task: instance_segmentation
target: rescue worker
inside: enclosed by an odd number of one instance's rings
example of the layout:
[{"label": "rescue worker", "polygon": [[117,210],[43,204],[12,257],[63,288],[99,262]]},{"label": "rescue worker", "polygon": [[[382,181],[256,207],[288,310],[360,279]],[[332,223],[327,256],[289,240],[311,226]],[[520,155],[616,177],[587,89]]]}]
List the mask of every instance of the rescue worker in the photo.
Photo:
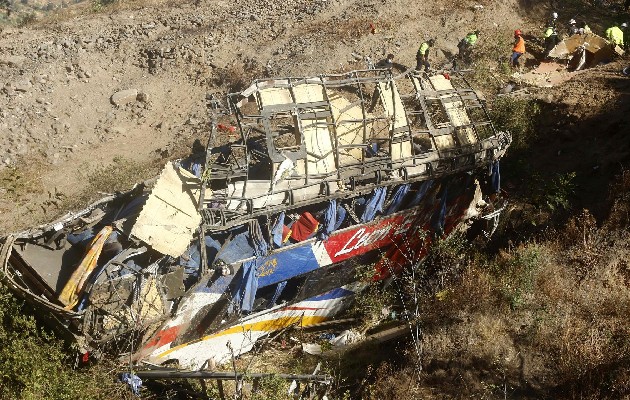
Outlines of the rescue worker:
[{"label": "rescue worker", "polygon": [[577,27],[575,19],[572,19],[569,21],[568,34],[569,37],[580,33],[580,29]]},{"label": "rescue worker", "polygon": [[556,29],[556,25],[558,17],[558,13],[554,11],[554,12],[551,13],[549,21],[548,20],[547,26],[551,26]]},{"label": "rescue worker", "polygon": [[550,25],[545,30],[543,34],[545,46],[545,50],[543,56],[544,59],[548,59],[549,55],[551,51],[559,42],[558,34],[555,27]]},{"label": "rescue worker", "polygon": [[416,70],[420,72],[423,66],[428,73],[430,66],[428,59],[429,49],[434,46],[435,40],[430,38],[428,41],[422,43],[419,48],[416,57],[417,63]]},{"label": "rescue worker", "polygon": [[466,37],[460,41],[458,45],[459,53],[459,58],[468,64],[472,62],[472,50],[476,43],[480,34],[480,30],[475,30],[475,31],[468,33]]},{"label": "rescue worker", "polygon": [[616,24],[609,28],[605,31],[606,37],[611,43],[613,46],[617,46],[624,47],[624,31],[627,27],[627,23],[621,23],[621,28],[618,26]]},{"label": "rescue worker", "polygon": [[515,42],[513,48],[513,52],[510,61],[510,65],[514,68],[520,67],[518,60],[525,52],[525,42],[522,36],[522,32],[519,28],[514,31],[514,36]]}]

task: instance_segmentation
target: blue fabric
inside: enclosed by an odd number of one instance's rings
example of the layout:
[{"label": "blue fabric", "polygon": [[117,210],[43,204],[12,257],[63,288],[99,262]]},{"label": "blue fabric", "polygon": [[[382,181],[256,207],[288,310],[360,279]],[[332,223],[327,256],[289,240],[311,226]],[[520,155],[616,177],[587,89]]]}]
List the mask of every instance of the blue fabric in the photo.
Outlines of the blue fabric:
[{"label": "blue fabric", "polygon": [[447,206],[448,189],[445,187],[443,191],[442,196],[440,200],[440,205],[437,216],[434,222],[433,227],[438,234],[441,235],[444,233],[445,222],[446,216]]},{"label": "blue fabric", "polygon": [[[74,245],[78,245],[87,248],[96,235],[94,233],[93,228],[89,228],[77,233],[72,233],[67,235],[67,241]],[[112,243],[118,240],[119,235],[117,231],[113,231],[107,238],[104,244]]]},{"label": "blue fabric", "polygon": [[328,237],[332,233],[336,224],[337,212],[337,203],[336,199],[331,199],[329,204],[324,216],[324,232]]},{"label": "blue fabric", "polygon": [[70,244],[75,245],[79,244],[84,247],[88,245],[90,241],[94,238],[95,235],[92,228],[89,228],[77,233],[71,233],[67,235],[67,240]]},{"label": "blue fabric", "polygon": [[341,225],[344,221],[346,217],[347,211],[345,208],[340,205],[337,206],[337,211],[336,222],[333,228],[333,232],[337,230]]},{"label": "blue fabric", "polygon": [[124,207],[118,214],[116,217],[118,219],[126,218],[134,214],[139,213],[141,208],[145,203],[148,197],[148,193],[134,198],[128,203]]},{"label": "blue fabric", "polygon": [[283,231],[285,216],[285,212],[283,211],[279,215],[277,220],[271,231],[273,245],[277,248],[282,247]]},{"label": "blue fabric", "polygon": [[[258,267],[264,264],[268,250],[268,246],[263,236],[259,224],[255,222],[250,225],[249,237],[251,238],[251,242],[254,259],[243,263],[243,271],[242,278],[235,291],[232,304],[237,305],[241,312],[247,313],[252,311],[256,294],[259,284],[258,280],[259,276]],[[227,261],[222,257],[223,261]]]},{"label": "blue fabric", "polygon": [[491,185],[494,192],[494,193],[498,193],[500,190],[500,171],[499,160],[496,160],[495,162],[491,164],[491,168],[490,172],[491,176]]},{"label": "blue fabric", "polygon": [[267,306],[269,308],[274,306],[281,295],[283,291],[287,284],[287,281],[281,281],[283,282],[279,282],[276,286],[275,292],[272,298],[269,302]]},{"label": "blue fabric", "polygon": [[432,180],[427,180],[422,183],[418,189],[414,197],[410,202],[409,206],[407,207],[413,207],[419,205],[424,197],[428,191],[433,185],[434,181]]},{"label": "blue fabric", "polygon": [[373,220],[378,212],[383,212],[383,207],[386,195],[386,187],[379,187],[374,190],[373,194],[367,203],[364,211],[361,217],[361,222],[365,223]]},{"label": "blue fabric", "polygon": [[268,245],[263,235],[259,223],[254,223],[251,228],[251,234],[252,242],[254,250],[254,254],[259,257],[265,256],[268,252]]},{"label": "blue fabric", "polygon": [[319,235],[319,240],[324,240],[328,238],[332,232],[338,229],[343,222],[346,216],[346,210],[342,206],[337,204],[337,199],[332,199],[324,215],[323,231]]},{"label": "blue fabric", "polygon": [[403,205],[404,196],[405,197],[409,190],[410,186],[409,184],[403,184],[398,187],[395,192],[392,198],[391,203],[384,214],[387,215],[394,213],[400,209]]},{"label": "blue fabric", "polygon": [[197,178],[201,178],[201,176],[203,168],[203,161],[198,159],[187,158],[187,159],[181,161],[181,167],[190,172],[194,174]]},{"label": "blue fabric", "polygon": [[244,263],[242,268],[243,270],[243,274],[241,283],[235,293],[234,300],[239,307],[241,312],[248,313],[252,311],[256,293],[258,286],[258,275],[256,269],[256,260],[252,260]]},{"label": "blue fabric", "polygon": [[233,237],[227,245],[217,254],[216,258],[224,261],[225,263],[230,264],[234,263],[240,260],[254,256],[255,250],[251,242],[249,232],[245,231],[240,233]]},{"label": "blue fabric", "polygon": [[126,383],[130,388],[133,394],[137,396],[140,396],[140,388],[142,385],[142,379],[140,378],[136,375],[131,373],[126,373],[126,372],[121,374],[120,379],[121,383]]},{"label": "blue fabric", "polygon": [[379,148],[377,143],[373,143],[366,147],[366,153],[367,157],[373,157],[377,155]]}]

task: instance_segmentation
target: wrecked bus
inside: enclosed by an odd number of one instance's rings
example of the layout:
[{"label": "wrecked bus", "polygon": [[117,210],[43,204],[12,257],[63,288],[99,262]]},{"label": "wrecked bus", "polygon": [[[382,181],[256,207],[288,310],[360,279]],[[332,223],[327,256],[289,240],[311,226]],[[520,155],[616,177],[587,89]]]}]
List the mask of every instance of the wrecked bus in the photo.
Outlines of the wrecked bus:
[{"label": "wrecked bus", "polygon": [[408,72],[393,76],[391,71],[377,69],[314,77],[259,80],[242,92],[229,94],[223,103],[210,98],[211,120],[208,146],[199,154],[167,164],[153,184],[139,184],[128,192],[107,197],[78,212],[71,213],[47,225],[3,237],[0,252],[3,283],[38,308],[55,326],[73,338],[84,352],[125,354],[136,363],[162,364],[173,361],[186,368],[199,368],[210,360],[219,364],[252,348],[258,338],[291,325],[309,326],[335,317],[366,284],[356,278],[356,265],[374,265],[373,280],[382,280],[420,262],[433,242],[473,220],[498,217],[499,161],[512,141],[509,133],[496,131],[480,98],[462,76],[430,75]]}]

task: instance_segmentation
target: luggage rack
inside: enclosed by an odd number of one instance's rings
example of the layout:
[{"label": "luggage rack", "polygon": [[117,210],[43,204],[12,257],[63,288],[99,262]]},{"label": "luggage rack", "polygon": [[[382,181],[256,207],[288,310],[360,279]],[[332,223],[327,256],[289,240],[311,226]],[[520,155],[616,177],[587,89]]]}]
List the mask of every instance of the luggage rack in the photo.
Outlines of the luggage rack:
[{"label": "luggage rack", "polygon": [[[210,99],[212,122],[199,206],[206,229],[225,229],[251,219],[332,199],[347,198],[367,193],[379,187],[431,179],[465,170],[477,169],[494,161],[511,140],[508,133],[496,132],[482,101],[463,76],[426,75],[409,72],[395,76],[388,70],[359,70],[340,75],[324,75],[308,78],[285,78],[256,81],[245,91],[228,95],[225,109],[214,99]],[[239,139],[223,145],[223,153],[217,151],[221,138],[217,121],[227,115],[235,118]],[[242,160],[233,155],[236,150],[245,155]],[[217,154],[224,160],[217,163]]]}]

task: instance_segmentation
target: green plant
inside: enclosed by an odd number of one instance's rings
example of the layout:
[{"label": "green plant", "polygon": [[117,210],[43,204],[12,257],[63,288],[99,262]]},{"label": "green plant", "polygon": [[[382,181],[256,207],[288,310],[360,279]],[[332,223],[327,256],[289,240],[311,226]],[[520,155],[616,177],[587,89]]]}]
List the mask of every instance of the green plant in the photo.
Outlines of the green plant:
[{"label": "green plant", "polygon": [[120,0],[92,0],[92,11],[95,12],[99,12],[103,10],[103,8],[104,8],[118,2]]},{"label": "green plant", "polygon": [[95,399],[107,397],[112,394],[105,382],[112,381],[100,370],[90,370],[85,373],[72,370],[69,366],[73,359],[62,341],[55,338],[52,333],[38,326],[28,306],[13,297],[4,286],[0,286],[0,351],[0,398],[5,399]]},{"label": "green plant", "polygon": [[535,245],[531,245],[519,248],[514,253],[506,255],[505,259],[491,265],[497,284],[497,288],[502,298],[506,300],[512,310],[522,307],[526,302],[527,296],[532,294],[535,286],[535,280],[536,274],[539,269],[541,260],[541,249]]},{"label": "green plant", "polygon": [[30,12],[20,16],[17,23],[18,27],[25,27],[33,24],[38,20],[37,16],[34,12]]},{"label": "green plant", "polygon": [[575,185],[573,182],[576,176],[575,172],[563,174],[556,174],[551,179],[535,174],[531,176],[529,187],[534,188],[530,192],[531,201],[539,208],[544,208],[550,212],[565,211],[571,208],[570,197],[575,193]]},{"label": "green plant", "polygon": [[275,375],[271,375],[260,379],[257,383],[257,390],[251,394],[251,400],[265,400],[286,399],[288,395],[286,395],[288,386],[287,382],[283,379]]},{"label": "green plant", "polygon": [[452,281],[458,277],[461,271],[466,264],[470,255],[470,244],[463,233],[457,232],[444,239],[439,238],[435,238],[432,242],[429,253],[423,261],[419,270],[425,291],[436,293],[445,289]]},{"label": "green plant", "polygon": [[535,122],[541,111],[540,105],[535,101],[528,99],[520,99],[509,96],[503,96],[495,99],[489,111],[495,126],[498,130],[511,132],[513,137],[512,150],[522,150],[528,148],[537,137],[538,134],[535,128]]},{"label": "green plant", "polygon": [[89,190],[91,193],[98,192],[111,192],[131,189],[133,185],[156,174],[156,166],[151,163],[142,163],[122,157],[114,157],[112,164],[88,169],[87,178],[89,185]]}]

